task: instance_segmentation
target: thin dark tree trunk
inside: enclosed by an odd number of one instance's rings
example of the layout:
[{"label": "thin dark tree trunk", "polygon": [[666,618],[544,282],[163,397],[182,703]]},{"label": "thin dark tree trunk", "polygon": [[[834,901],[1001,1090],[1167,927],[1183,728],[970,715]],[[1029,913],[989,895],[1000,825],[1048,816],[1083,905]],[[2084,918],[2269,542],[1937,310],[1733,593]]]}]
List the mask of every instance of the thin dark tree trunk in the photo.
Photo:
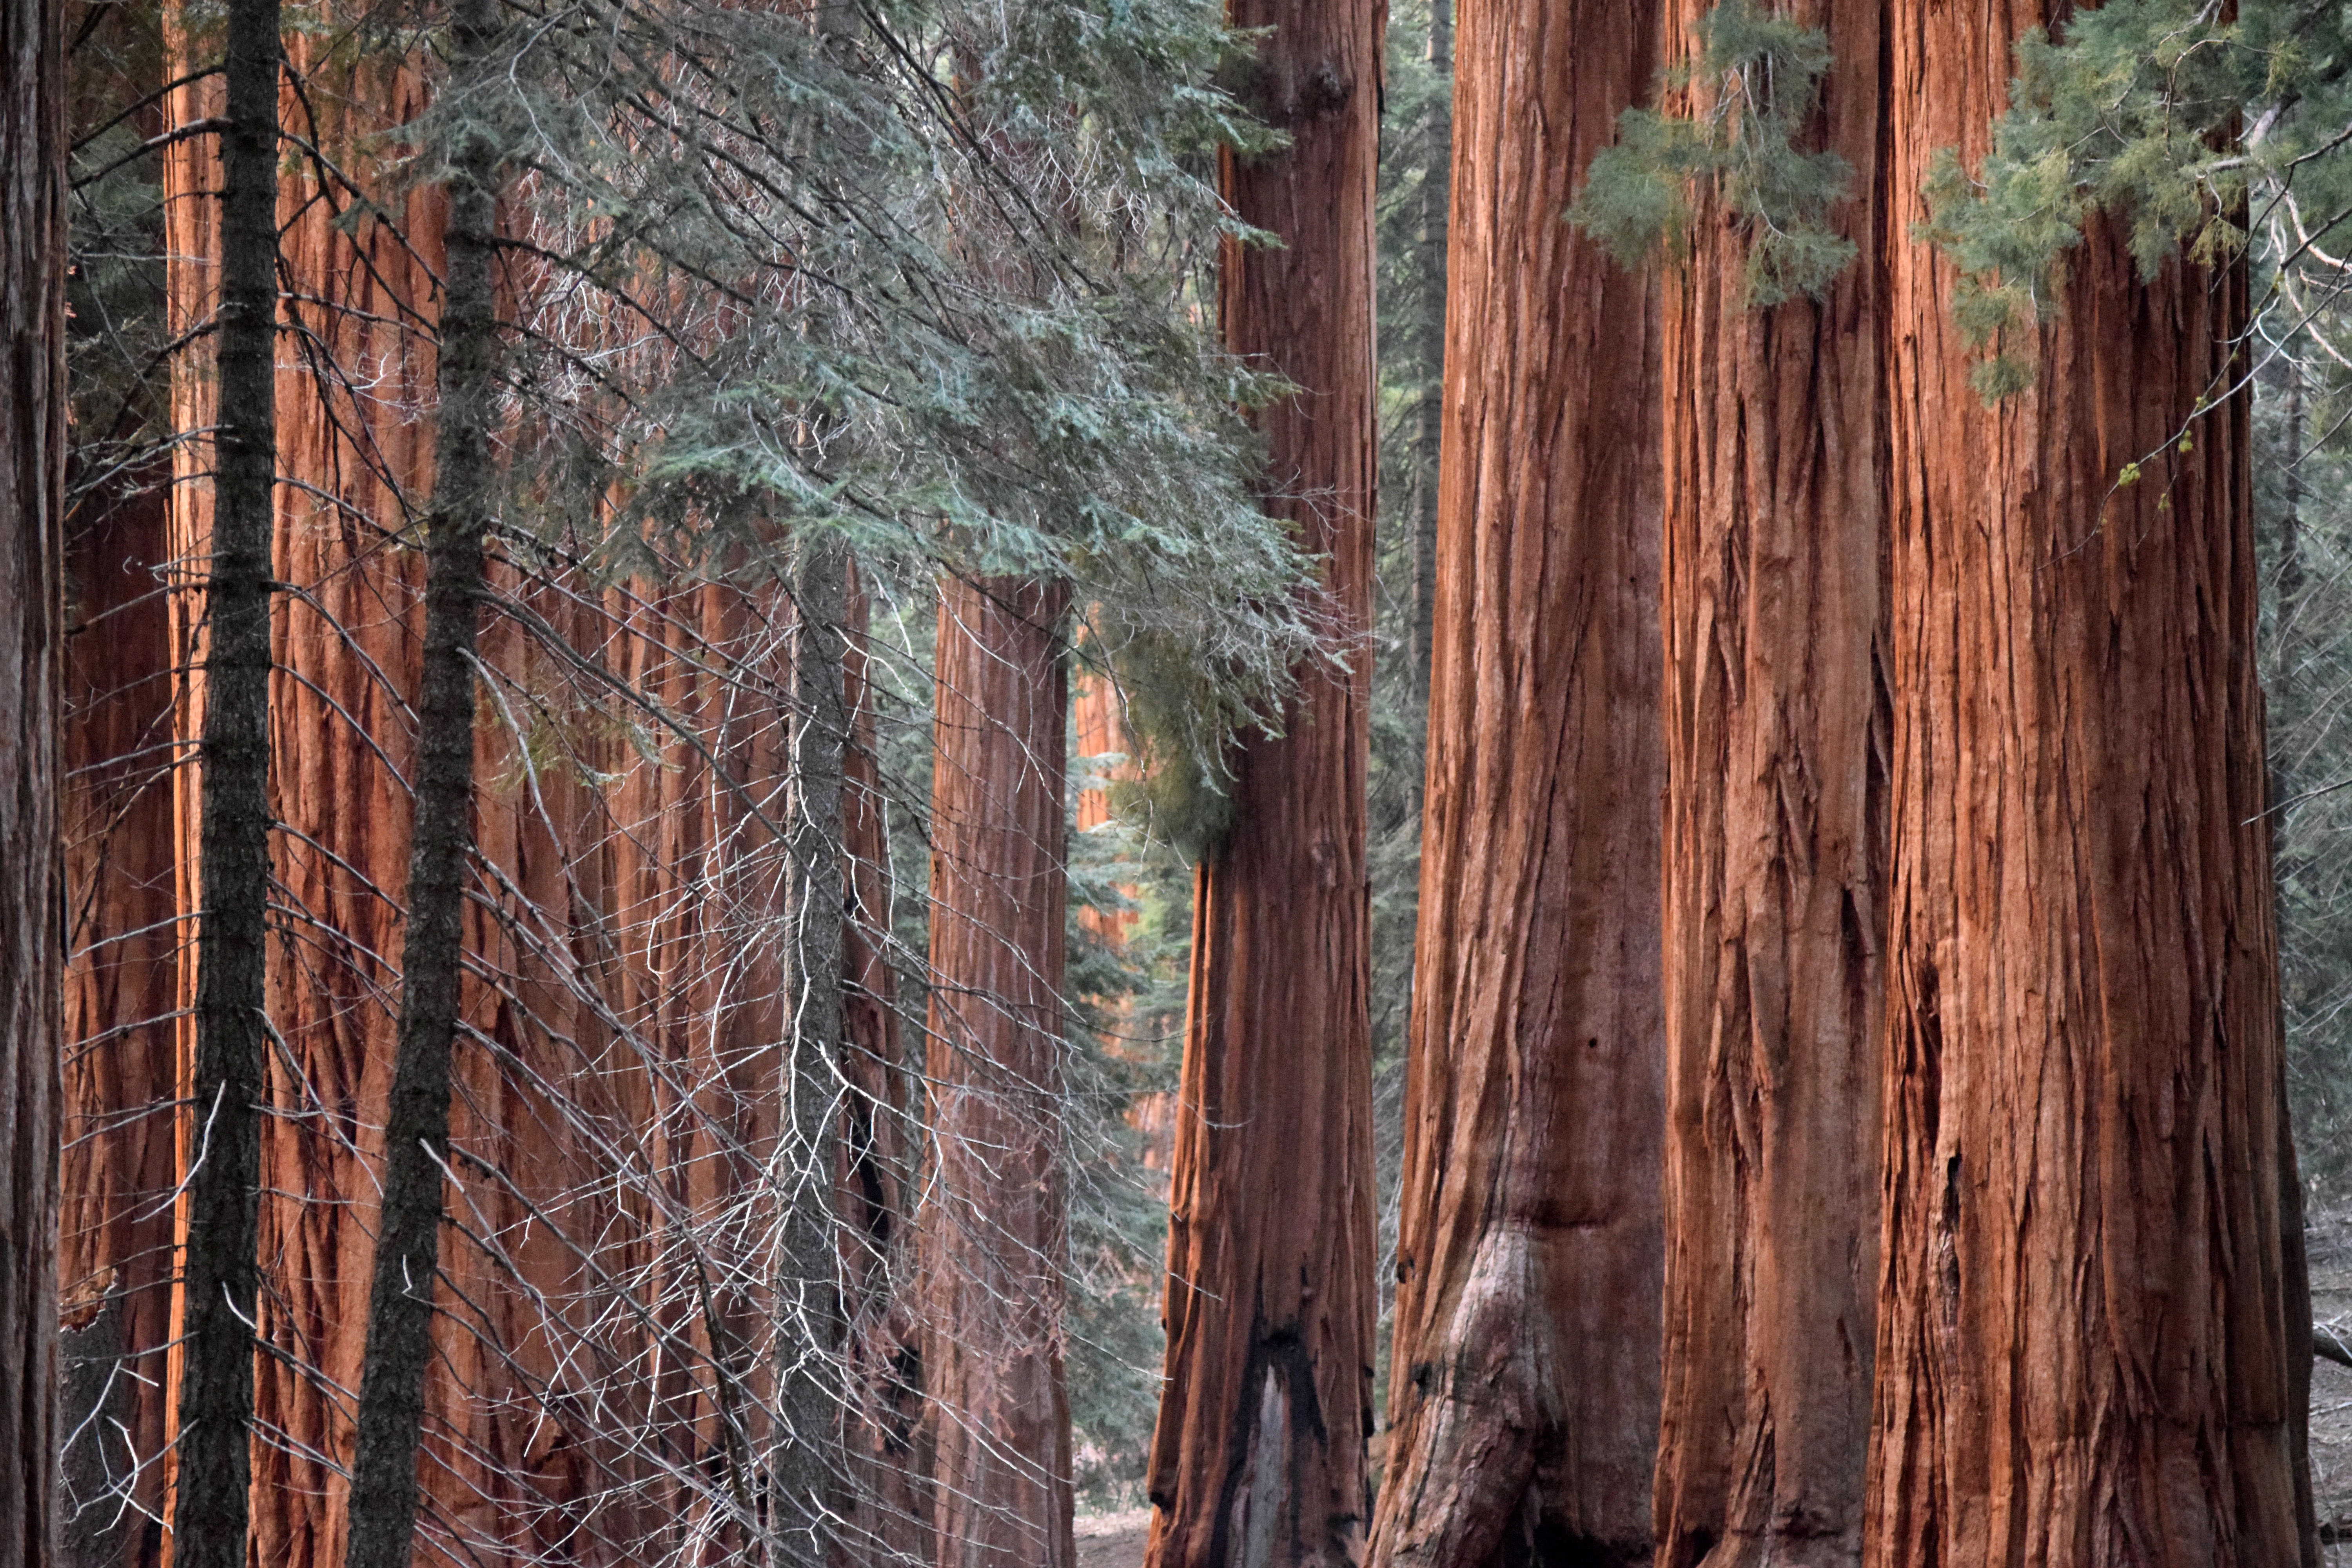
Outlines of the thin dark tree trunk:
[{"label": "thin dark tree trunk", "polygon": [[1651,289],[1559,221],[1589,159],[1612,138],[1616,114],[1650,90],[1659,15],[1654,0],[1469,0],[1458,12],[1445,414],[1423,857],[1410,1043],[1388,1458],[1369,1560],[1382,1568],[1647,1561],[1658,1412],[1664,1065],[1659,936],[1661,736],[1654,305]]},{"label": "thin dark tree trunk", "polygon": [[[1305,668],[1280,736],[1245,734],[1234,755],[1234,827],[1204,855],[1196,876],[1190,996],[1171,1178],[1164,1385],[1146,1484],[1155,1508],[1148,1561],[1156,1568],[1304,1568],[1360,1562],[1370,1515],[1366,1465],[1376,1315],[1366,802],[1370,650],[1357,646],[1348,669]],[[1236,26],[1269,28],[1254,69],[1251,106],[1291,139],[1277,154],[1225,161],[1224,191],[1243,220],[1283,237],[1281,247],[1225,246],[1219,293],[1223,338],[1234,354],[1277,368],[1303,391],[1264,413],[1272,509],[1294,521],[1305,547],[1325,558],[1328,601],[1351,644],[1369,630],[1376,478],[1372,279],[1381,16],[1372,0],[1244,0],[1231,9]]]},{"label": "thin dark tree trunk", "polygon": [[1892,899],[1886,967],[1885,1232],[1866,1559],[1879,1568],[2063,1563],[2081,1568],[2270,1568],[2302,1557],[2294,1403],[2310,1319],[2283,1247],[2283,1068],[2255,619],[2242,263],[2212,271],[2177,261],[2143,281],[2119,225],[2095,220],[2068,260],[2063,318],[2035,332],[2036,387],[1987,408],[1951,328],[1952,265],[1912,237],[1931,159],[1981,157],[2004,100],[2017,31],[2063,18],[2063,5],[1891,9],[1887,254],[1893,730]]},{"label": "thin dark tree trunk", "polygon": [[[440,321],[434,499],[427,515],[425,612],[398,1042],[385,1130],[385,1167],[362,1381],[345,1554],[346,1568],[404,1568],[411,1559],[427,1368],[434,1355],[433,1322],[449,1124],[453,1049],[461,1003],[466,889],[474,839],[475,658],[489,510],[497,338],[493,272],[496,208],[492,149],[475,138],[459,150],[448,188],[446,288]],[[453,26],[452,90],[461,91],[477,71],[497,26],[489,0],[461,0]]]},{"label": "thin dark tree trunk", "polygon": [[1072,1568],[1074,1558],[1071,1428],[1063,1356],[1067,1237],[1061,1125],[1066,883],[1064,798],[1067,690],[1061,656],[1067,584],[998,578],[943,582],[938,641],[929,968],[933,978],[926,1064],[935,1156],[920,1237],[927,1331],[923,1370],[934,1437],[934,1521],[940,1568]]},{"label": "thin dark tree trunk", "polygon": [[[1812,135],[1853,165],[1853,195],[1837,219],[1864,251],[1822,300],[1758,310],[1747,301],[1748,241],[1715,210],[1702,210],[1687,264],[1668,269],[1663,299],[1667,786],[1664,947],[1668,1064],[1666,1302],[1655,1519],[1663,1568],[1855,1565],[1860,1560],[1877,1277],[1878,1068],[1885,913],[1886,735],[1883,697],[1883,391],[1874,234],[1880,92],[1878,0],[1801,0],[1786,13],[1826,33],[1836,60]],[[1670,0],[1666,47],[1686,48],[1707,0]]]},{"label": "thin dark tree trunk", "polygon": [[59,5],[56,0],[8,0],[0,9],[0,353],[6,354],[0,391],[0,1568],[47,1568],[56,1552],[57,1248],[63,886],[58,817],[65,420],[63,284],[65,276],[64,99]]},{"label": "thin dark tree trunk", "polygon": [[209,570],[205,574],[198,951],[190,1115],[195,1127],[185,1201],[181,1372],[173,1551],[175,1568],[245,1568],[249,1516],[260,1161],[258,1108],[264,1097],[267,1047],[266,939],[270,881],[269,694],[276,442],[275,342],[278,300],[278,0],[230,0],[226,19],[226,128],[222,132],[221,284],[217,337],[218,405]]},{"label": "thin dark tree trunk", "polygon": [[791,1060],[781,1173],[783,1208],[779,1252],[777,1360],[778,1440],[772,1472],[779,1561],[793,1568],[821,1568],[831,1557],[827,1521],[842,1472],[840,1435],[845,1426],[841,1264],[835,1226],[843,1094],[845,903],[844,816],[845,759],[849,734],[843,640],[848,593],[846,552],[838,542],[819,538],[798,544],[793,581],[792,817],[788,826],[787,1035]]}]

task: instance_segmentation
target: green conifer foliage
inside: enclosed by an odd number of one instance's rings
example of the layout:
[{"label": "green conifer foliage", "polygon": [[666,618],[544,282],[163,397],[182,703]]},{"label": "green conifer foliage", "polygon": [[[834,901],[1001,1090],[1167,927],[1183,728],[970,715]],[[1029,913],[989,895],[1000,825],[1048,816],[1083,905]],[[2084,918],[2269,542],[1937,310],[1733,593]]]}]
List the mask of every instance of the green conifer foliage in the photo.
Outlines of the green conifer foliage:
[{"label": "green conifer foliage", "polygon": [[1767,309],[1801,294],[1819,298],[1854,255],[1854,246],[1825,223],[1826,212],[1844,195],[1852,170],[1834,153],[1804,151],[1799,144],[1818,106],[1821,82],[1832,62],[1826,37],[1750,0],[1727,0],[1702,17],[1694,29],[1697,47],[1688,59],[1664,72],[1663,98],[1680,100],[1689,109],[1629,109],[1619,118],[1619,143],[1595,156],[1570,217],[1629,268],[1661,251],[1679,255],[1691,221],[1693,189],[1704,184],[1746,231],[1749,243],[1746,282],[1751,304]]},{"label": "green conifer foliage", "polygon": [[2037,27],[2019,39],[2009,109],[1992,129],[1990,149],[1971,173],[1955,150],[1940,155],[1926,187],[1934,217],[1921,236],[1941,246],[1965,274],[1955,301],[1955,319],[1969,344],[1991,351],[1973,379],[1980,394],[1994,399],[2032,384],[2026,331],[2057,311],[2065,258],[2095,214],[2124,226],[2142,276],[2152,278],[2176,253],[2210,267],[2244,253],[2249,195],[2326,153],[2306,132],[2320,125],[2323,142],[2341,125],[2342,15],[2336,6],[2252,4],[2235,13],[2194,0],[2120,0],[2076,15],[2055,39]]}]

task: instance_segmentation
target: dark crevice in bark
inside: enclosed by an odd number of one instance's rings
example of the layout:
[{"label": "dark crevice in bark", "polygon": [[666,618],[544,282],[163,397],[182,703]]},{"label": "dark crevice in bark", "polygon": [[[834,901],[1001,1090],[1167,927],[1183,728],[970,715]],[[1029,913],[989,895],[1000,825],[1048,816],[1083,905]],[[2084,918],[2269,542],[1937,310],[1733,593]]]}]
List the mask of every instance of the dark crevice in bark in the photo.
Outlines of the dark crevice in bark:
[{"label": "dark crevice in bark", "polygon": [[[1297,1323],[1269,1328],[1261,1310],[1254,1314],[1249,1353],[1239,1385],[1248,1396],[1235,1403],[1225,1449],[1228,1470],[1219,1492],[1207,1563],[1314,1562],[1326,1542],[1305,1539],[1311,1510],[1299,1505],[1312,1495],[1314,1456],[1331,1442],[1317,1392],[1315,1363],[1309,1344]],[[1334,1540],[1345,1541],[1364,1525],[1360,1517],[1310,1521]],[[1254,1551],[1238,1553],[1231,1533],[1238,1521]],[[1286,1538],[1276,1545],[1265,1531],[1268,1510]],[[1280,1555],[1265,1557],[1270,1547]]]}]

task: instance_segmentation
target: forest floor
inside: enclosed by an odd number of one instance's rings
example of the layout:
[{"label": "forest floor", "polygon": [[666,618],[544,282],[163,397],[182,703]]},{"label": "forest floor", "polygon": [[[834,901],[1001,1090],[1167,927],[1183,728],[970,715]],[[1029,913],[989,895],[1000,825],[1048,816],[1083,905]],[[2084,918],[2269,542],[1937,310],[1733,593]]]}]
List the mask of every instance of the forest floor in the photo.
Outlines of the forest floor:
[{"label": "forest floor", "polygon": [[[2326,1534],[2339,1539],[2327,1549],[2331,1564],[2352,1568],[2352,1370],[2324,1360],[2315,1363],[2313,1376],[2310,1448],[2316,1511]],[[2307,1238],[2315,1319],[2352,1332],[2352,1208],[2338,1207],[2311,1215]]]},{"label": "forest floor", "polygon": [[1078,1568],[1140,1568],[1144,1556],[1150,1510],[1140,1509],[1123,1512],[1080,1515],[1076,1521]]}]

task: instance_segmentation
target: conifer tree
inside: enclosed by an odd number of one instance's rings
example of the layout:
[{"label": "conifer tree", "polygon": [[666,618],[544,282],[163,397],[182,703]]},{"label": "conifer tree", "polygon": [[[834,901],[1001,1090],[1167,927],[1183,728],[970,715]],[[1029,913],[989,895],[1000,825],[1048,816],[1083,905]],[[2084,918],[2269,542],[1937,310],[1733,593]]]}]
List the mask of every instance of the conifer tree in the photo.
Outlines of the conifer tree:
[{"label": "conifer tree", "polygon": [[[487,535],[494,509],[493,441],[500,401],[494,267],[497,214],[497,151],[479,132],[452,148],[446,179],[445,268],[438,321],[434,490],[425,521],[425,617],[413,784],[415,812],[407,874],[398,1041],[384,1128],[384,1165],[357,1416],[344,1568],[405,1568],[412,1555],[427,1370],[432,1355],[453,1075],[464,970],[463,918],[474,846],[477,650]],[[450,17],[450,97],[459,100],[477,89],[499,26],[494,0],[457,0]]]},{"label": "conifer tree", "polygon": [[[1700,175],[1688,187],[1687,248],[1663,268],[1666,809],[1664,997],[1667,1034],[1666,1301],[1655,1519],[1661,1567],[1860,1563],[1877,1272],[1878,1064],[1885,890],[1882,397],[1875,266],[1854,263],[1773,305],[1757,301],[1759,233],[1801,227],[1788,212],[1746,216],[1724,180]],[[1845,198],[1827,209],[1848,254],[1873,237],[1877,188],[1880,6],[1832,0],[1775,11],[1682,1],[1664,15],[1680,83],[1664,108],[1690,124],[1722,117],[1743,142],[1822,147],[1845,163]]]},{"label": "conifer tree", "polygon": [[[2143,37],[2093,91],[2032,43],[2013,96],[2000,71],[2011,42],[1996,14],[1957,7],[1902,16],[1887,37],[1894,79],[1922,85],[1890,100],[1886,296],[1891,329],[1892,920],[1887,956],[1885,1223],[1866,1551],[1872,1563],[2284,1563],[2305,1557],[2309,1533],[2298,1517],[2294,1342],[2308,1322],[2282,1241],[2284,1135],[2273,906],[2254,637],[2256,579],[2247,464],[2247,272],[2214,227],[2243,216],[2231,202],[2096,201],[2098,181],[2169,180],[2159,158],[2119,158],[2107,115],[2139,116],[2153,148],[2172,145],[2200,172],[2224,154],[2186,128],[2205,115],[2174,98],[2172,127],[2158,124],[2169,41]],[[2072,226],[2062,267],[2049,266],[2052,227]],[[1996,352],[1974,363],[1954,317]],[[1943,249],[1914,237],[1932,221]]]},{"label": "conifer tree", "polygon": [[1234,10],[1236,25],[1271,29],[1253,63],[1248,105],[1290,140],[1277,153],[1224,163],[1226,196],[1241,220],[1281,237],[1280,248],[1226,242],[1219,279],[1220,323],[1231,352],[1280,372],[1300,390],[1262,412],[1270,509],[1293,520],[1307,550],[1327,561],[1321,600],[1348,651],[1346,667],[1306,668],[1278,732],[1244,731],[1230,757],[1230,824],[1202,854],[1194,884],[1192,969],[1172,1163],[1166,1315],[1167,1370],[1146,1486],[1155,1510],[1148,1560],[1158,1568],[1201,1568],[1237,1560],[1303,1567],[1360,1561],[1370,1516],[1366,1467],[1375,1320],[1369,902],[1366,827],[1376,454],[1372,277],[1381,19],[1377,6],[1354,0],[1282,0]]},{"label": "conifer tree", "polygon": [[1445,400],[1424,844],[1412,1015],[1388,1458],[1369,1561],[1464,1568],[1534,1560],[1638,1561],[1647,1555],[1657,1426],[1664,1052],[1659,1007],[1658,813],[1660,785],[1655,337],[1652,290],[1559,218],[1617,115],[1650,88],[1658,8],[1627,0],[1472,0],[1458,11]]},{"label": "conifer tree", "polygon": [[1060,1102],[1064,1047],[1066,671],[1067,584],[1010,578],[942,584],[937,647],[927,1068],[935,1168],[923,1221],[926,1335],[923,1371],[933,1433],[933,1521],[940,1568],[1071,1568],[1074,1559],[1071,1433],[1063,1347],[1067,1237]]},{"label": "conifer tree", "polygon": [[217,374],[209,528],[200,538],[202,705],[193,1071],[189,1076],[184,1213],[173,1551],[179,1568],[243,1568],[247,1557],[255,1382],[261,1128],[268,1042],[266,951],[270,889],[270,733],[271,613],[277,467],[276,358],[278,308],[278,182],[281,47],[278,0],[236,0],[226,8],[219,155]]}]

